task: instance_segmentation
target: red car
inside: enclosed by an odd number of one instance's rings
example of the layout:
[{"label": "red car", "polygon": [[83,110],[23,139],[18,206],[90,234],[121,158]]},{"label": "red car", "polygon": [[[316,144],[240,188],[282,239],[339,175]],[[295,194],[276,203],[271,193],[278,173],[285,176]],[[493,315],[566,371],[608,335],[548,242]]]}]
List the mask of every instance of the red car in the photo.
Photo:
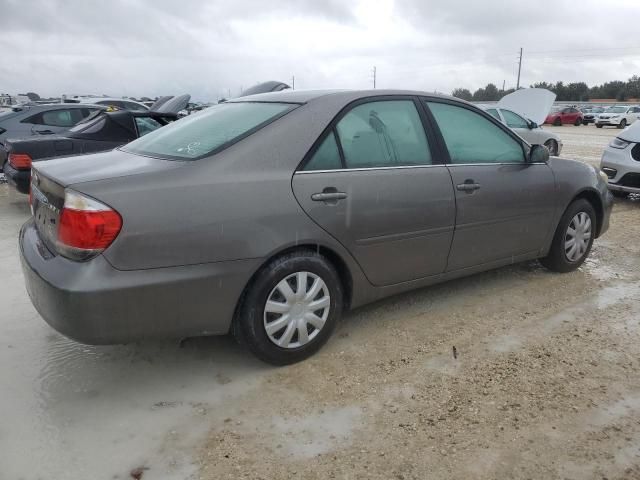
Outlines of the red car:
[{"label": "red car", "polygon": [[582,124],[583,120],[583,114],[577,109],[573,107],[567,107],[552,112],[546,117],[545,124],[551,124],[556,126],[560,126],[564,124],[572,124],[578,126]]}]

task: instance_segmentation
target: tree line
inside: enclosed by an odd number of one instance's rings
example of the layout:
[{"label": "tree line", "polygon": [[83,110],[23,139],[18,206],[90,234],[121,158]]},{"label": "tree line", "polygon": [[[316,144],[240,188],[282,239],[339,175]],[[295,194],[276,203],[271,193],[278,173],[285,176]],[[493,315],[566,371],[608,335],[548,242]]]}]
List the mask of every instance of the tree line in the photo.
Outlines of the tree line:
[{"label": "tree line", "polygon": [[[612,81],[590,87],[584,82],[577,82],[565,84],[561,81],[555,83],[541,82],[533,83],[530,87],[547,89],[555,93],[558,101],[587,101],[591,99],[615,99],[619,101],[624,101],[631,98],[640,98],[640,78],[637,74],[626,81]],[[489,83],[485,87],[477,89],[474,93],[464,88],[453,89],[452,96],[469,101],[498,101],[504,96],[515,91],[515,89],[499,90],[495,84]]]}]

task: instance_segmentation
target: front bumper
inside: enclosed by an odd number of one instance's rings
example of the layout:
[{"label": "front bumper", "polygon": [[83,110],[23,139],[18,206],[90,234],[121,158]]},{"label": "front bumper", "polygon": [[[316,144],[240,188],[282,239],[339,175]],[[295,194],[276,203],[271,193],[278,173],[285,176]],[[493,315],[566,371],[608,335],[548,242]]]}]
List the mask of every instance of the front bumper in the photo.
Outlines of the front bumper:
[{"label": "front bumper", "polygon": [[21,193],[25,194],[29,194],[31,172],[28,170],[18,170],[13,167],[7,162],[4,167],[4,173],[8,183],[14,187]]},{"label": "front bumper", "polygon": [[152,338],[180,338],[228,333],[237,303],[247,282],[259,265],[259,260],[244,260],[145,270],[123,271],[113,268],[102,255],[86,262],[75,262],[51,253],[42,242],[33,221],[29,220],[22,228],[20,234],[20,255],[27,291],[36,309],[49,325],[66,336],[86,344],[117,344]]},{"label": "front bumper", "polygon": [[630,178],[640,175],[640,161],[634,159],[632,156],[633,143],[625,148],[619,150],[608,146],[604,151],[601,161],[600,168],[609,176],[608,185],[609,190],[618,191],[629,193],[640,193],[640,186],[634,182],[629,182]]},{"label": "front bumper", "polygon": [[615,125],[615,126],[619,125],[622,119],[620,118],[610,119],[612,118],[606,119],[599,118],[595,121],[596,125],[601,125],[605,126],[607,125],[611,126]]}]

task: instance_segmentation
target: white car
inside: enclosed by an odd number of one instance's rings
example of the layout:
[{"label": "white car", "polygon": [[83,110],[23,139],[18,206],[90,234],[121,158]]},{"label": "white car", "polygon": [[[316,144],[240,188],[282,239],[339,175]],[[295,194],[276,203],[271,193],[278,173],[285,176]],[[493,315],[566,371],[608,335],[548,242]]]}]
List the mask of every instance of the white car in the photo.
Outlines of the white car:
[{"label": "white car", "polygon": [[604,151],[602,156],[600,168],[608,177],[608,186],[613,195],[617,197],[625,197],[632,193],[640,194],[640,122],[637,122],[620,133],[620,135],[613,139],[609,145]]},{"label": "white car", "polygon": [[483,107],[487,112],[512,129],[531,145],[538,144],[545,145],[553,156],[560,155],[563,145],[559,136],[541,127],[555,100],[556,96],[553,92],[545,89],[530,88],[518,90],[504,97],[495,105]]},{"label": "white car", "polygon": [[608,108],[603,112],[597,115],[595,119],[596,128],[601,128],[606,125],[615,126],[618,128],[622,129],[636,121],[640,116],[640,106],[613,106]]}]

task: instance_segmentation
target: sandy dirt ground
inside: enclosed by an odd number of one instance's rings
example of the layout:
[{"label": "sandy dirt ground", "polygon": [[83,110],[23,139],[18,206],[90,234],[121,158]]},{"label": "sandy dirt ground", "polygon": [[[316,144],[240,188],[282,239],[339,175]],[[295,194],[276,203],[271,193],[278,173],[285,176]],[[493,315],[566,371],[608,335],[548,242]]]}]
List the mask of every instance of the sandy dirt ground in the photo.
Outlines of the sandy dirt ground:
[{"label": "sandy dirt ground", "polygon": [[[536,262],[520,264],[398,296],[348,313],[325,349],[303,363],[279,369],[263,365],[226,338],[188,340],[181,347],[171,342],[95,348],[77,344],[53,332],[32,309],[23,286],[16,251],[16,232],[29,213],[24,199],[0,184],[0,305],[0,479],[207,479],[513,479],[640,479],[640,198],[616,202],[609,232],[596,242],[590,258],[578,271],[565,275],[549,273]],[[573,126],[554,128],[564,139],[564,156],[597,162],[603,148],[618,131]]]}]

